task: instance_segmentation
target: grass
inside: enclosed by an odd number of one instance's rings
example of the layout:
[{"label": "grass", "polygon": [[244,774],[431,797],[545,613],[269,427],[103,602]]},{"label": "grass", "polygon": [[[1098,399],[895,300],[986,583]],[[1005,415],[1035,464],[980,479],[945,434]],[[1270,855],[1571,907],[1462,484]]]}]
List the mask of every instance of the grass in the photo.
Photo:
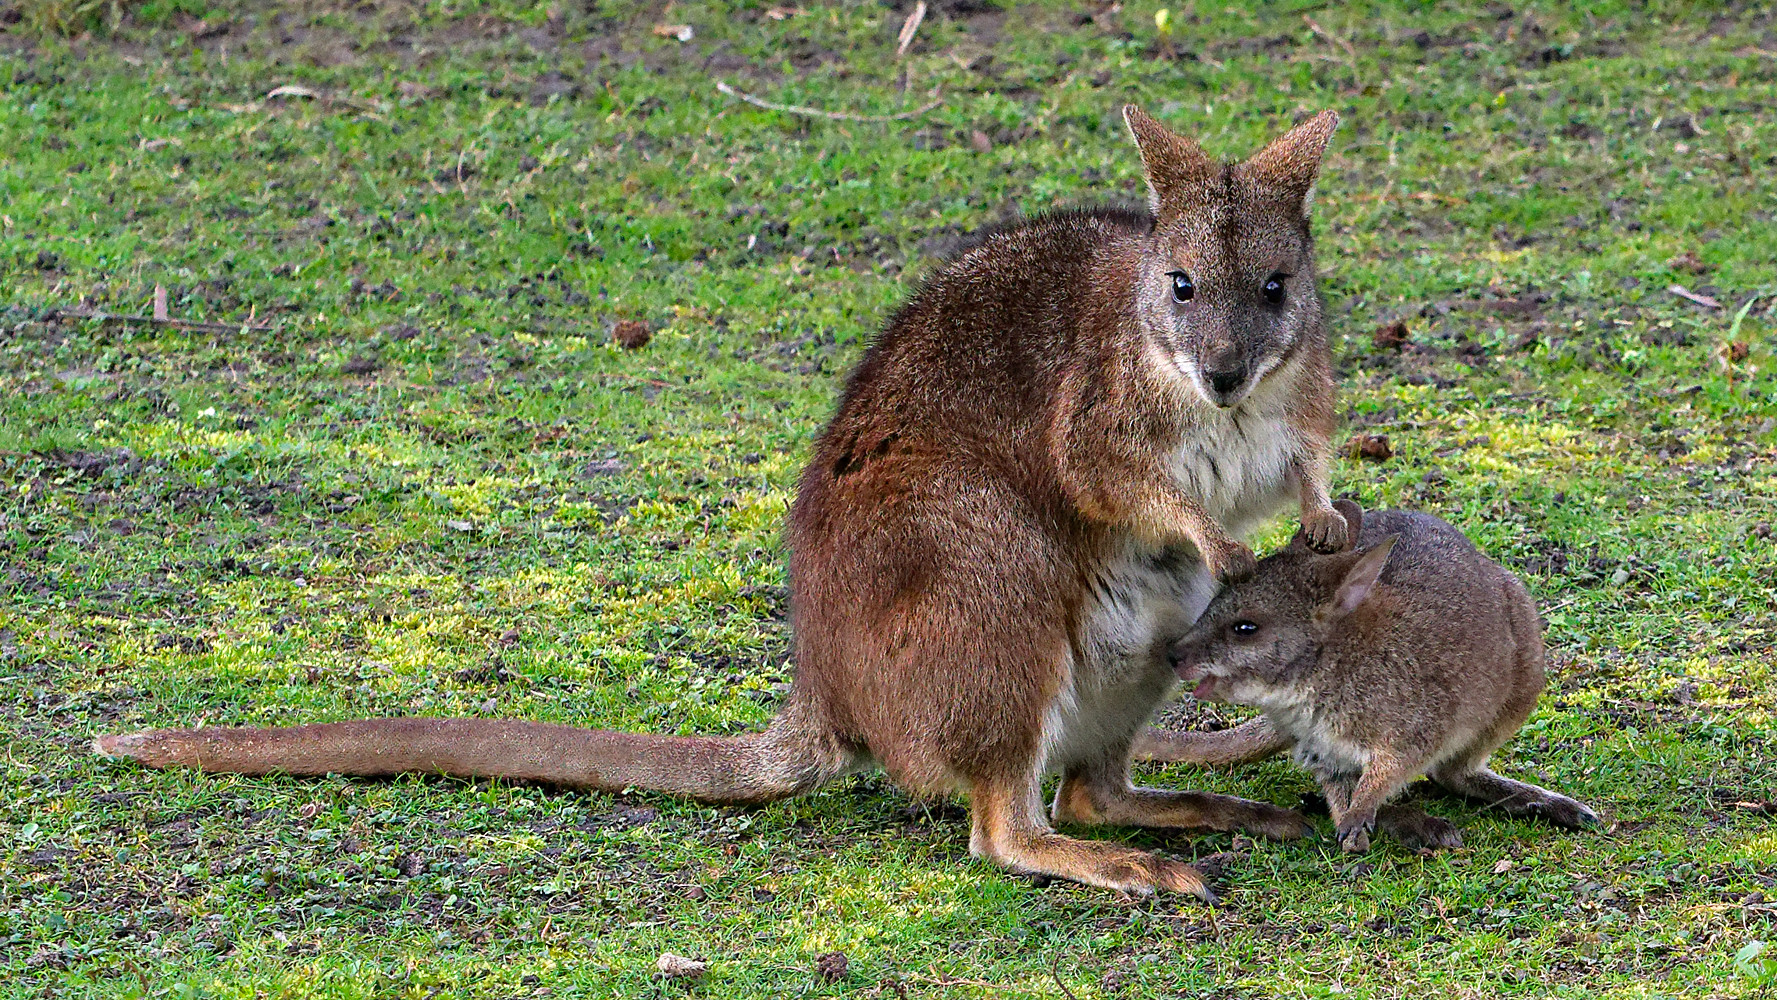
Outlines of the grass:
[{"label": "grass", "polygon": [[[761,4],[140,4],[103,40],[32,30],[37,2],[0,5],[0,332],[0,996],[757,997],[1764,996],[1777,981],[1777,720],[1777,386],[1772,309],[1777,300],[1777,22],[1762,4],[1190,4],[1170,10],[1170,59],[1147,1],[1122,8],[937,2],[905,58],[893,57],[904,10],[864,3]],[[1527,578],[1543,606],[1553,661],[1551,690],[1500,766],[1577,795],[1608,815],[1604,831],[1571,835],[1434,799],[1469,845],[1435,857],[1131,831],[1104,834],[1219,863],[1224,908],[1028,882],[969,860],[960,804],[914,801],[871,775],[758,811],[421,777],[389,781],[254,779],[149,772],[89,755],[91,735],[146,725],[270,724],[402,713],[502,715],[665,732],[738,732],[763,723],[787,674],[780,522],[802,458],[862,344],[959,232],[1056,203],[1140,197],[1137,160],[1115,116],[1132,99],[1229,157],[1321,106],[1346,116],[1320,188],[1317,220],[1348,435],[1387,435],[1391,458],[1341,460],[1336,486],[1364,502],[1438,511]],[[1227,775],[1158,768],[1149,779],[1294,803],[1310,780],[1281,760]],[[717,93],[717,80],[765,100],[881,117],[944,101],[912,121],[850,122],[764,111]],[[146,314],[158,283],[175,318],[230,323],[227,331],[100,321],[90,313]],[[711,961],[702,980],[662,980],[653,963],[665,951]],[[655,336],[637,352],[611,344],[617,320],[646,320]],[[1399,320],[1410,342],[1397,351],[1371,334]],[[693,26],[688,43],[652,33],[658,22]]]}]

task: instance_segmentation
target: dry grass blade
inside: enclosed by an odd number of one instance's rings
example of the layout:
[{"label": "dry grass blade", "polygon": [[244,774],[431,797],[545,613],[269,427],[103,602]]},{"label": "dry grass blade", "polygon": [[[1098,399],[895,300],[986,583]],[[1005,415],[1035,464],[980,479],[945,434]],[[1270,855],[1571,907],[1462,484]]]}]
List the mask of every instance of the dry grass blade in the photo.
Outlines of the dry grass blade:
[{"label": "dry grass blade", "polygon": [[737,90],[724,81],[717,81],[716,88],[719,92],[764,109],[794,114],[844,121],[867,122],[883,122],[908,120],[924,114],[944,103],[941,97],[911,111],[885,116],[871,116],[842,112],[832,112],[803,106],[782,104],[771,102]]},{"label": "dry grass blade", "polygon": [[96,320],[100,322],[117,322],[165,326],[173,328],[214,332],[265,331],[272,329],[271,325],[252,322],[251,318],[244,322],[234,323],[177,319],[164,316],[148,316],[79,309],[61,309],[48,314],[45,319],[64,318]]},{"label": "dry grass blade", "polygon": [[914,40],[918,30],[926,15],[928,8],[926,0],[920,0],[905,20],[898,35],[897,58],[903,57]]},{"label": "dry grass blade", "polygon": [[1694,292],[1681,284],[1673,284],[1668,287],[1667,292],[1711,309],[1721,309],[1722,305],[1718,300],[1711,296]]}]

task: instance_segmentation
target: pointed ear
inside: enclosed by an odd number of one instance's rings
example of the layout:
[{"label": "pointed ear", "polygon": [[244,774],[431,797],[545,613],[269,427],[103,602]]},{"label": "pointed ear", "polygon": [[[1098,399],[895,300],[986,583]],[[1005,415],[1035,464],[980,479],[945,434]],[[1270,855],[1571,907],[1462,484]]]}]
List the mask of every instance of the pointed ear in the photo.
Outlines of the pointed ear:
[{"label": "pointed ear", "polygon": [[1379,544],[1364,552],[1352,563],[1338,587],[1332,600],[1323,608],[1322,615],[1329,620],[1346,616],[1360,606],[1373,590],[1399,536],[1391,535]]},{"label": "pointed ear", "polygon": [[1340,121],[1336,112],[1326,110],[1295,127],[1241,164],[1241,170],[1258,185],[1276,190],[1300,206],[1304,215],[1308,214],[1312,199],[1314,182],[1329,142]]},{"label": "pointed ear", "polygon": [[1131,103],[1123,108],[1124,119],[1140,152],[1150,194],[1150,209],[1156,217],[1160,216],[1163,205],[1174,202],[1190,190],[1204,187],[1219,169],[1195,141],[1171,131]]}]

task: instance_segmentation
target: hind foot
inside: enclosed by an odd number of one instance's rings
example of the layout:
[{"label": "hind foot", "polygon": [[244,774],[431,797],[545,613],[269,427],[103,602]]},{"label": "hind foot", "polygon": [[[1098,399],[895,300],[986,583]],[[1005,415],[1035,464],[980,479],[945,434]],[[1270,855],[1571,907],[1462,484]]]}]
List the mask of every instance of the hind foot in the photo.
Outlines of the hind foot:
[{"label": "hind foot", "polygon": [[1406,848],[1417,851],[1432,851],[1448,848],[1460,848],[1463,843],[1459,828],[1446,820],[1432,816],[1419,809],[1405,806],[1391,806],[1379,811],[1378,826]]},{"label": "hind foot", "polygon": [[1566,828],[1575,829],[1596,825],[1600,819],[1592,809],[1572,798],[1536,785],[1503,777],[1485,767],[1465,772],[1433,774],[1434,781],[1448,790],[1498,809],[1512,816],[1539,818]]}]

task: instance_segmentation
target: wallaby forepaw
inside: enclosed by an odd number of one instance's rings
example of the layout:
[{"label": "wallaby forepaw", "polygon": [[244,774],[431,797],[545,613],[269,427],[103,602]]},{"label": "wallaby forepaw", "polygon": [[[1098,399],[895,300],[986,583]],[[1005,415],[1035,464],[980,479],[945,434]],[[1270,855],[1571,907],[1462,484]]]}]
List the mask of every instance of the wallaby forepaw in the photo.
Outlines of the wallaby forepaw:
[{"label": "wallaby forepaw", "polygon": [[1223,544],[1207,547],[1203,552],[1206,565],[1212,576],[1222,583],[1237,583],[1251,578],[1256,571],[1257,561],[1252,549],[1230,538]]},{"label": "wallaby forepaw", "polygon": [[1302,519],[1302,529],[1308,545],[1316,551],[1329,554],[1344,551],[1352,541],[1347,520],[1338,510],[1329,506],[1323,509],[1304,511]]}]

